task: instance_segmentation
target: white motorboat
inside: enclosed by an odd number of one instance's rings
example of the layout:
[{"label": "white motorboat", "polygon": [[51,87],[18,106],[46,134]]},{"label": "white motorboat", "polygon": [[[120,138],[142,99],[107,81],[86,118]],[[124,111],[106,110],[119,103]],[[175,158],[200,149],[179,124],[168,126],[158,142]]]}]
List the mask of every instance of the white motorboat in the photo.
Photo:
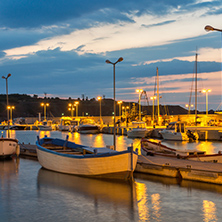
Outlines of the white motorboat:
[{"label": "white motorboat", "polygon": [[133,120],[132,125],[132,129],[128,130],[127,135],[130,138],[142,138],[146,137],[149,131],[148,130],[146,127],[146,126],[145,122],[134,122]]},{"label": "white motorboat", "polygon": [[198,139],[198,138],[197,134],[194,133],[189,130],[186,130],[185,125],[185,123],[178,121],[177,122],[173,122],[169,123],[169,124],[166,129],[161,130],[160,133],[162,135],[163,139],[168,140],[182,141],[186,141],[193,140],[194,141]]}]

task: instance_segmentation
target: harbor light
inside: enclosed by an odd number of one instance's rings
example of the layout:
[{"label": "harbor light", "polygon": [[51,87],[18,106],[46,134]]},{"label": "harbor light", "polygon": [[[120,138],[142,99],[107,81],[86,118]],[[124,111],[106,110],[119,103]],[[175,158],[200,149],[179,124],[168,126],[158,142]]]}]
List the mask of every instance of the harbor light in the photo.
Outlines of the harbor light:
[{"label": "harbor light", "polygon": [[76,117],[78,117],[78,108],[79,102],[77,100],[74,104],[75,107],[76,105]]},{"label": "harbor light", "polygon": [[141,121],[141,96],[143,92],[143,90],[141,89],[136,89],[136,92],[139,93],[139,121]]},{"label": "harbor light", "polygon": [[12,110],[16,108],[13,106],[7,106],[7,109],[10,110],[10,121],[12,125]]},{"label": "harbor light", "polygon": [[71,103],[67,105],[69,106],[68,109],[71,113],[71,117],[73,117],[73,113],[75,109],[74,106],[74,104],[71,104]]},{"label": "harbor light", "polygon": [[208,115],[208,93],[211,92],[211,89],[204,89],[203,88],[202,93],[206,93],[206,115]]},{"label": "harbor light", "polygon": [[153,100],[153,110],[152,114],[153,124],[154,122],[154,103],[156,99],[156,96],[150,97],[151,100]]},{"label": "harbor light", "polygon": [[116,120],[115,122],[116,116],[116,110],[115,95],[115,65],[120,62],[124,60],[123,59],[121,56],[115,63],[111,62],[112,61],[106,60],[107,65],[108,64],[112,64],[113,66],[113,92],[114,102],[113,107],[114,105],[113,109],[114,107],[114,116],[113,120],[114,124],[114,135],[113,140],[114,150],[116,150]]},{"label": "harbor light", "polygon": [[117,103],[119,104],[119,117],[121,117],[121,107],[122,101],[118,101]]},{"label": "harbor light", "polygon": [[101,118],[102,113],[101,108],[101,103],[102,97],[98,96],[97,99],[99,102],[100,100],[100,125],[102,122],[102,116]]},{"label": "harbor light", "polygon": [[49,106],[49,103],[41,103],[41,106],[45,107],[44,108],[44,120],[46,120],[46,107]]}]

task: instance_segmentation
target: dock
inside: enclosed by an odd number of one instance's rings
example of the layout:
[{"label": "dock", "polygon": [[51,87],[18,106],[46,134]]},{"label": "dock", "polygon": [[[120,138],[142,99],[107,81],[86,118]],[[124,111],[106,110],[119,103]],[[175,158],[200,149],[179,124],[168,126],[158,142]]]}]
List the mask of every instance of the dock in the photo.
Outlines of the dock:
[{"label": "dock", "polygon": [[145,173],[157,175],[184,179],[185,180],[189,180],[209,183],[220,184],[222,185],[222,164],[220,163],[205,162],[199,161],[181,159],[173,158],[158,156],[145,156],[139,155],[139,156],[135,172]]},{"label": "dock", "polygon": [[[167,177],[178,178],[186,180],[196,181],[209,183],[218,184],[222,185],[222,163],[217,163],[197,161],[182,159],[172,158],[160,156],[147,156],[139,155],[137,165],[135,171],[136,172],[161,176]],[[37,159],[37,155],[36,150],[37,146],[30,144],[20,144],[20,157],[29,157]]]}]

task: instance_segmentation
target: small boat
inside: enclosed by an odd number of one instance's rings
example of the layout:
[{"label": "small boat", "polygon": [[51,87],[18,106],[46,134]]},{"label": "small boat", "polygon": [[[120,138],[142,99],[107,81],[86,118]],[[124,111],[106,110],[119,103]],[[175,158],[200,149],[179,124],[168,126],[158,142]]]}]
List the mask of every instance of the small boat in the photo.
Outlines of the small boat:
[{"label": "small boat", "polygon": [[52,131],[52,121],[43,121],[41,125],[38,125],[39,130],[44,131]]},{"label": "small boat", "polygon": [[218,154],[206,154],[206,152],[205,151],[193,150],[180,150],[168,147],[162,144],[161,145],[161,141],[159,141],[151,139],[146,139],[142,138],[141,141],[141,154],[145,156],[150,155],[157,155],[169,157],[186,159],[198,161],[211,162],[218,163],[222,163],[222,152],[220,151],[219,150]]},{"label": "small boat", "polygon": [[9,138],[5,138],[1,137],[0,140],[0,158],[9,158],[13,155],[17,153],[15,152],[18,152],[18,141],[17,139]]},{"label": "small boat", "polygon": [[166,129],[161,130],[160,133],[162,136],[164,140],[184,141],[194,141],[198,139],[198,136],[194,133],[189,130],[186,130],[185,125],[185,123],[178,121],[169,123]]},{"label": "small boat", "polygon": [[132,147],[128,148],[128,150],[122,151],[120,152],[106,148],[95,148],[77,144],[73,142],[68,141],[68,136],[65,141],[64,139],[51,138],[46,136],[41,139],[38,138],[36,143],[37,147],[37,155],[39,162],[41,166],[49,170],[55,171],[57,172],[78,175],[92,177],[99,177],[121,179],[130,179],[135,169],[138,157],[137,152],[134,152]]},{"label": "small boat", "polygon": [[127,135],[127,137],[132,138],[142,138],[146,137],[149,131],[147,130],[145,122],[137,122],[133,121],[132,124],[132,129],[128,130]]},{"label": "small boat", "polygon": [[77,132],[84,134],[95,134],[100,132],[100,127],[98,125],[88,124],[82,124],[84,125],[79,125],[77,129]]}]

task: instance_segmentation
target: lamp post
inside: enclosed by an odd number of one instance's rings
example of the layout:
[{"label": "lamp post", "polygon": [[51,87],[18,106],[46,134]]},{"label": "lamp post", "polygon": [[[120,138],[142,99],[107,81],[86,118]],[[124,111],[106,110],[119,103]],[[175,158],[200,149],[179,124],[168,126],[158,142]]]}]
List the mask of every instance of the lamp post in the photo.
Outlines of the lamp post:
[{"label": "lamp post", "polygon": [[44,108],[44,120],[46,120],[46,107],[49,106],[49,103],[41,103],[41,106],[45,107]]},{"label": "lamp post", "polygon": [[142,89],[136,89],[136,92],[139,93],[139,121],[141,121],[141,103],[140,105],[141,101],[141,95],[143,91]]},{"label": "lamp post", "polygon": [[188,108],[188,114],[190,114],[190,107],[193,107],[193,104],[189,105],[189,104],[184,105]]},{"label": "lamp post", "polygon": [[118,101],[117,103],[119,104],[119,119],[121,116],[121,107],[122,101]]},{"label": "lamp post", "polygon": [[100,125],[102,123],[101,112],[102,114],[101,107],[101,103],[102,97],[98,96],[100,97],[97,97],[97,99],[100,103]]},{"label": "lamp post", "polygon": [[116,120],[115,122],[116,114],[116,110],[115,95],[115,65],[120,62],[123,61],[123,58],[121,57],[114,63],[108,60],[106,60],[106,63],[114,65],[113,66],[113,91],[114,103],[113,107],[114,105],[114,135],[113,140],[114,150],[116,150]]},{"label": "lamp post", "polygon": [[10,121],[12,124],[12,110],[16,107],[12,106],[8,106],[7,109],[10,110]]},{"label": "lamp post", "polygon": [[[215,28],[209,25],[206,25],[204,29],[206,29],[204,30],[208,32],[211,31],[216,31],[221,32],[221,42],[222,40],[222,29]],[[221,76],[222,74],[222,62],[221,64]],[[222,98],[221,97],[221,99],[222,99]]]},{"label": "lamp post", "polygon": [[79,102],[77,100],[74,105],[75,107],[76,105],[76,117],[78,117],[78,106]]},{"label": "lamp post", "polygon": [[70,103],[68,106],[69,106],[68,110],[71,112],[71,116],[73,119],[73,113],[75,109],[73,104]]},{"label": "lamp post", "polygon": [[[6,76],[8,77],[2,76],[2,78],[6,80],[6,93],[7,103],[7,107],[9,106],[8,95],[8,78],[12,75],[10,73]],[[9,133],[9,110],[7,109],[7,115],[8,129],[8,138],[10,136]]]},{"label": "lamp post", "polygon": [[204,89],[203,88],[202,93],[206,93],[206,115],[208,115],[208,93],[211,92],[211,89],[206,89],[208,90]]},{"label": "lamp post", "polygon": [[122,109],[122,116],[124,119],[125,115],[125,106],[123,106]]},{"label": "lamp post", "polygon": [[151,100],[153,100],[153,107],[152,118],[154,124],[154,101],[156,98],[156,96],[150,97]]}]

